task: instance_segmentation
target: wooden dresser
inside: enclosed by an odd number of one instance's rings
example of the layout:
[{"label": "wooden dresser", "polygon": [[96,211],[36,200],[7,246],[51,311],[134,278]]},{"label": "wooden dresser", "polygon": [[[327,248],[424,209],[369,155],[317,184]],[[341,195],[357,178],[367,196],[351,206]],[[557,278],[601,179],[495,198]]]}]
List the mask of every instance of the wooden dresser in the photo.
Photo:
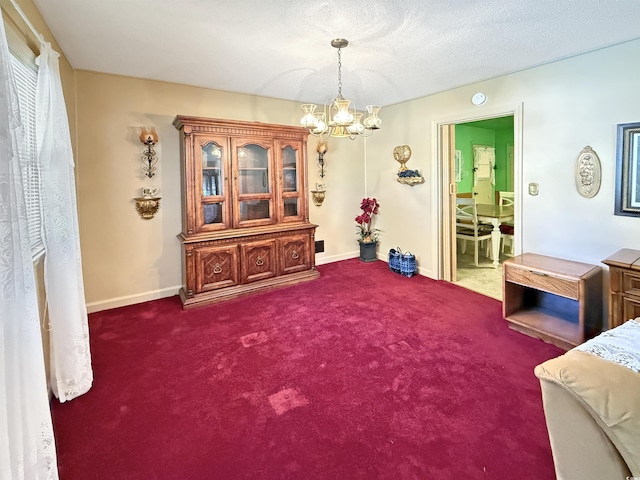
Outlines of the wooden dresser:
[{"label": "wooden dresser", "polygon": [[598,266],[530,253],[525,253],[503,262],[503,315],[510,327],[525,334],[539,338],[562,348],[569,349],[600,333],[602,325],[602,269]]},{"label": "wooden dresser", "polygon": [[610,329],[620,325],[628,320],[640,317],[640,250],[622,249],[601,262],[609,266],[610,275],[608,328]]}]

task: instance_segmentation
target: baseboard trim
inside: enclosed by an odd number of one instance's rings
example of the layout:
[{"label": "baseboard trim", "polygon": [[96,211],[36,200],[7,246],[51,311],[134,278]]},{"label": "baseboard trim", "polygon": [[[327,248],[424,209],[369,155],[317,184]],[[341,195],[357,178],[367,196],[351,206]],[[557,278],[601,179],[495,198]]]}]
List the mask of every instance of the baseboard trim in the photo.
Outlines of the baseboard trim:
[{"label": "baseboard trim", "polygon": [[132,295],[124,296],[96,302],[91,302],[86,304],[88,314],[104,310],[126,306],[176,295],[178,295],[181,285],[177,286],[169,287],[165,288]]},{"label": "baseboard trim", "polygon": [[353,252],[349,252],[344,254],[329,256],[325,256],[321,254],[316,254],[316,265],[322,265],[335,262],[359,257],[359,251],[355,251]]},{"label": "baseboard trim", "polygon": [[[330,256],[319,258],[319,254],[316,254],[316,265],[322,265],[335,262],[359,257],[359,251],[353,251],[345,254]],[[418,274],[429,278],[436,279],[431,269],[421,268],[423,267],[418,266]],[[388,262],[388,258],[387,254],[384,254],[378,251],[377,256],[378,260],[383,261],[386,263]]]},{"label": "baseboard trim", "polygon": [[[109,309],[121,307],[172,296],[178,295],[181,285],[175,286],[132,295],[124,296],[96,302],[86,303],[87,313],[93,313]],[[317,258],[321,255],[316,254],[316,265],[322,265],[335,262],[359,257],[359,251],[354,251],[343,254],[330,256],[322,256],[322,258]],[[418,267],[418,274],[431,278],[435,278],[431,270]],[[378,259],[385,262],[387,261],[387,257],[380,253],[377,254]]]}]

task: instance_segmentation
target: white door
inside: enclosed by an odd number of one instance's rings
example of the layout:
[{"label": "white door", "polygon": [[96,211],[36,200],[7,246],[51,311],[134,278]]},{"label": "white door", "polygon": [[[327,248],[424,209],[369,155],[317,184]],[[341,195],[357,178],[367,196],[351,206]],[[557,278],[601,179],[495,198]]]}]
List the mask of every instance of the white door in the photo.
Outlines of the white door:
[{"label": "white door", "polygon": [[474,184],[472,192],[477,204],[495,204],[495,151],[494,147],[475,145],[473,147],[474,166],[473,173],[473,182]]}]

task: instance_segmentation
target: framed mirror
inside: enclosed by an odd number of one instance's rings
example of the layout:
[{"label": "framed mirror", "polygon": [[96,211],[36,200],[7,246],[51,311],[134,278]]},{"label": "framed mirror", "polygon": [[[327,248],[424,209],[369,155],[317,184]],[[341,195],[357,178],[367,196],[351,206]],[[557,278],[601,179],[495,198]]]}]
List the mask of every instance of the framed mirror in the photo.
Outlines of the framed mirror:
[{"label": "framed mirror", "polygon": [[616,173],[615,196],[615,215],[632,216],[640,216],[640,123],[617,124],[617,156]]}]

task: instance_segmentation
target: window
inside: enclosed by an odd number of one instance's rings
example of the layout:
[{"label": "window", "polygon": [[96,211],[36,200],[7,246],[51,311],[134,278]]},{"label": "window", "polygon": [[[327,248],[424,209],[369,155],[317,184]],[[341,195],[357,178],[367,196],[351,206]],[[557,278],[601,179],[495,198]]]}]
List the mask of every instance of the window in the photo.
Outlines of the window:
[{"label": "window", "polygon": [[13,29],[9,27],[7,33],[11,57],[11,62],[17,90],[23,134],[22,144],[17,146],[21,168],[28,222],[30,245],[33,258],[40,255],[44,250],[41,232],[40,171],[37,159],[36,132],[36,102],[37,68],[34,54],[27,46],[25,41],[18,38]]}]

